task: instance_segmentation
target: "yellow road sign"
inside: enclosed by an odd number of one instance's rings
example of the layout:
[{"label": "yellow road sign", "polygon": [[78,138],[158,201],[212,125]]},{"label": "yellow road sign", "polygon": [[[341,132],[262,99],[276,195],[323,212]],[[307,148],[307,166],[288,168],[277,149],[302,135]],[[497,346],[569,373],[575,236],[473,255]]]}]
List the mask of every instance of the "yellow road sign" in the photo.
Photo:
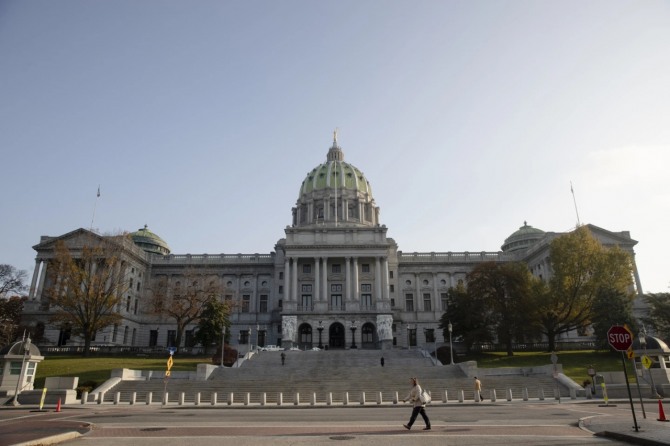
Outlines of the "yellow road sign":
[{"label": "yellow road sign", "polygon": [[643,355],[641,359],[641,361],[643,365],[646,369],[648,369],[652,366],[653,362],[653,361],[649,356],[645,355]]},{"label": "yellow road sign", "polygon": [[632,359],[635,358],[635,354],[631,347],[629,347],[627,351],[627,357],[628,359]]},{"label": "yellow road sign", "polygon": [[169,371],[173,365],[173,360],[172,356],[170,356],[167,362],[167,370]]}]

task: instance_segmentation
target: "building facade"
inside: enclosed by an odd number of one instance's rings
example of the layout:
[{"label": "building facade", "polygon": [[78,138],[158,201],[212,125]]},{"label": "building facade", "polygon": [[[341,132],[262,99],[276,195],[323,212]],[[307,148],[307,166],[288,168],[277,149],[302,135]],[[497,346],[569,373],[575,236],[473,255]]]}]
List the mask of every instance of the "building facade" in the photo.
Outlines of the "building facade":
[{"label": "building facade", "polygon": [[[151,313],[148,306],[151,294],[160,284],[174,286],[198,276],[198,282],[216,285],[223,299],[231,304],[231,343],[243,346],[274,344],[284,346],[343,348],[435,347],[444,342],[438,321],[446,309],[448,289],[466,281],[466,274],[477,264],[487,261],[526,263],[533,274],[546,280],[550,279],[549,242],[562,233],[545,232],[525,224],[504,241],[499,252],[450,252],[404,253],[387,233],[387,227],[381,224],[369,181],[360,170],[346,161],[335,135],[324,162],[310,171],[301,184],[298,198],[292,210],[292,223],[285,228],[285,235],[268,254],[218,254],[186,255],[172,254],[167,243],[146,227],[134,232],[124,249],[123,269],[131,285],[118,309],[123,318],[122,322],[97,334],[94,344],[149,347],[174,346],[176,331],[174,324]],[[73,345],[82,342],[62,327],[48,325],[49,307],[44,290],[56,280],[57,274],[48,268],[57,241],[64,241],[74,254],[92,237],[103,237],[83,228],[57,237],[43,236],[34,248],[37,253],[29,298],[24,307],[24,321],[42,331],[47,344]],[[588,224],[593,235],[605,246],[619,246],[634,258],[635,242],[627,231],[613,232]],[[194,325],[187,328],[182,345],[192,344]],[[634,266],[634,279],[637,295],[642,293],[639,277]]]}]

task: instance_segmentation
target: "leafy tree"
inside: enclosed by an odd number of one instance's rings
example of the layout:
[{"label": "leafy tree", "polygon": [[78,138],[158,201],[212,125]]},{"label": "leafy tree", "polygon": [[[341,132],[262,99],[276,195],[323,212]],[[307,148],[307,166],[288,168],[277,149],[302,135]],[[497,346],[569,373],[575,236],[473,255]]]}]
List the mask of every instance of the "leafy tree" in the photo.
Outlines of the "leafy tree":
[{"label": "leafy tree", "polygon": [[657,336],[665,340],[670,340],[670,293],[653,293],[645,295],[645,299],[650,306],[649,317],[644,321],[655,329]]},{"label": "leafy tree", "polygon": [[599,346],[604,349],[608,349],[607,331],[614,325],[622,325],[627,324],[635,334],[639,331],[633,315],[632,306],[632,301],[630,293],[625,293],[619,290],[603,287],[597,291],[592,310],[592,326],[594,331],[594,335]]},{"label": "leafy tree", "polygon": [[535,337],[538,333],[536,321],[534,317],[534,307],[531,301],[531,283],[532,277],[526,265],[517,262],[511,263],[485,262],[476,266],[468,275],[468,281],[467,294],[472,301],[483,303],[485,310],[488,314],[487,322],[496,333],[498,341],[505,345],[508,357],[513,355],[513,342]]},{"label": "leafy tree", "polygon": [[27,278],[27,274],[25,270],[18,270],[13,266],[6,264],[0,264],[0,299],[10,297],[10,295],[22,295],[26,288],[24,282]]},{"label": "leafy tree", "polygon": [[72,250],[62,241],[57,242],[55,249],[55,256],[50,263],[49,270],[57,272],[45,292],[50,304],[54,311],[50,318],[53,323],[71,327],[72,333],[84,338],[83,356],[88,356],[91,344],[97,332],[120,321],[122,317],[116,310],[120,304],[123,294],[129,289],[129,282],[122,264],[123,245],[127,235],[98,238],[91,236],[78,251]]},{"label": "leafy tree", "polygon": [[606,287],[626,294],[632,284],[632,265],[629,255],[618,248],[605,248],[592,235],[587,227],[581,226],[571,233],[558,237],[552,241],[550,248],[550,260],[552,268],[552,275],[547,288],[536,287],[534,296],[541,321],[543,333],[548,339],[550,352],[555,349],[555,340],[558,335],[574,330],[583,329],[591,323],[593,304],[599,290]]},{"label": "leafy tree", "polygon": [[445,339],[449,337],[448,328],[448,324],[451,322],[453,330],[452,334],[455,340],[463,342],[466,348],[468,353],[472,351],[472,346],[477,343],[482,343],[493,342],[494,337],[487,320],[488,313],[488,308],[484,299],[477,297],[470,296],[464,285],[460,284],[455,288],[450,288],[448,291],[447,301],[448,305],[447,310],[441,317],[439,326],[443,331]]},{"label": "leafy tree", "polygon": [[150,306],[152,313],[173,320],[176,324],[176,338],[174,347],[179,348],[186,328],[190,324],[199,320],[209,300],[221,295],[222,290],[217,277],[208,280],[207,276],[198,273],[192,270],[188,270],[175,281],[166,277],[159,278],[151,291]]},{"label": "leafy tree", "polygon": [[229,320],[230,310],[226,304],[214,298],[207,301],[204,308],[198,323],[198,328],[195,337],[198,342],[206,348],[217,343],[220,347],[221,345],[224,326],[226,330],[225,335],[226,340],[230,340],[230,322]]},{"label": "leafy tree", "polygon": [[18,334],[21,315],[23,307],[23,304],[26,299],[25,297],[14,296],[7,299],[3,298],[0,298],[0,346],[7,345],[16,339]]}]

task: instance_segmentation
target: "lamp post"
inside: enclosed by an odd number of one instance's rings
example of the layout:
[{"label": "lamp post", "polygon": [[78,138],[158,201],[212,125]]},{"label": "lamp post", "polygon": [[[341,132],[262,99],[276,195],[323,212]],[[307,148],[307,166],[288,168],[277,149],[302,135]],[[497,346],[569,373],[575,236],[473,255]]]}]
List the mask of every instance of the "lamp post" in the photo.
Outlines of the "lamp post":
[{"label": "lamp post", "polygon": [[408,350],[411,350],[411,334],[410,330],[411,328],[410,324],[408,324],[406,325],[408,340]]},{"label": "lamp post", "polygon": [[30,348],[31,344],[31,340],[29,336],[26,338],[24,338],[22,345],[24,351],[23,354],[21,369],[17,382],[13,402],[12,401],[13,406],[20,406],[18,399],[21,389],[20,387],[24,378],[25,374],[25,364]]},{"label": "lamp post", "polygon": [[323,327],[323,322],[319,320],[318,324],[319,340],[318,348],[321,349],[323,348],[322,341],[322,332],[324,328]]},{"label": "lamp post", "polygon": [[256,338],[256,345],[255,350],[258,350],[259,344],[259,335],[260,327],[258,323],[256,326],[257,335]]},{"label": "lamp post", "polygon": [[450,321],[449,320],[448,327],[449,338],[450,352],[450,364],[454,364],[453,353],[452,335],[453,327]]},{"label": "lamp post", "polygon": [[226,328],[225,323],[222,327],[222,335],[221,354],[221,367],[224,367],[224,360],[225,344],[225,340]]},{"label": "lamp post", "polygon": [[355,332],[357,328],[356,322],[352,320],[350,328],[352,332],[352,343],[350,348],[355,349],[357,348],[355,341]]},{"label": "lamp post", "polygon": [[[642,346],[646,357],[647,353],[646,329],[643,325],[643,330],[639,334],[639,341],[641,346]],[[651,366],[648,371],[651,383],[651,397],[656,398],[659,396],[656,391],[652,373]]]}]

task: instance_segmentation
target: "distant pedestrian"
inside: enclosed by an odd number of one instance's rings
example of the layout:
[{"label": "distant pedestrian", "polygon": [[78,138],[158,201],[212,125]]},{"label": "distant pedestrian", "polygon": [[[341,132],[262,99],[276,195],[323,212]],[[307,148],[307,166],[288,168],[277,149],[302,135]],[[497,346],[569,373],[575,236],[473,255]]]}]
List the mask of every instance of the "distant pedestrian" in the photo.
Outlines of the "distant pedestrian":
[{"label": "distant pedestrian", "polygon": [[474,380],[474,398],[475,402],[479,402],[483,401],[481,382],[475,375]]},{"label": "distant pedestrian", "polygon": [[285,354],[283,351],[281,354],[281,361],[283,367],[285,364]]},{"label": "distant pedestrian", "polygon": [[383,356],[382,355],[380,362],[381,363],[381,367],[384,367],[385,361]]},{"label": "distant pedestrian", "polygon": [[418,382],[418,378],[410,378],[410,382],[412,387],[409,393],[403,402],[409,401],[413,403],[413,410],[409,422],[403,425],[408,430],[411,428],[417,417],[420,413],[425,423],[425,426],[423,430],[430,430],[431,426],[430,421],[425,411],[425,403],[421,399],[422,390]]}]

